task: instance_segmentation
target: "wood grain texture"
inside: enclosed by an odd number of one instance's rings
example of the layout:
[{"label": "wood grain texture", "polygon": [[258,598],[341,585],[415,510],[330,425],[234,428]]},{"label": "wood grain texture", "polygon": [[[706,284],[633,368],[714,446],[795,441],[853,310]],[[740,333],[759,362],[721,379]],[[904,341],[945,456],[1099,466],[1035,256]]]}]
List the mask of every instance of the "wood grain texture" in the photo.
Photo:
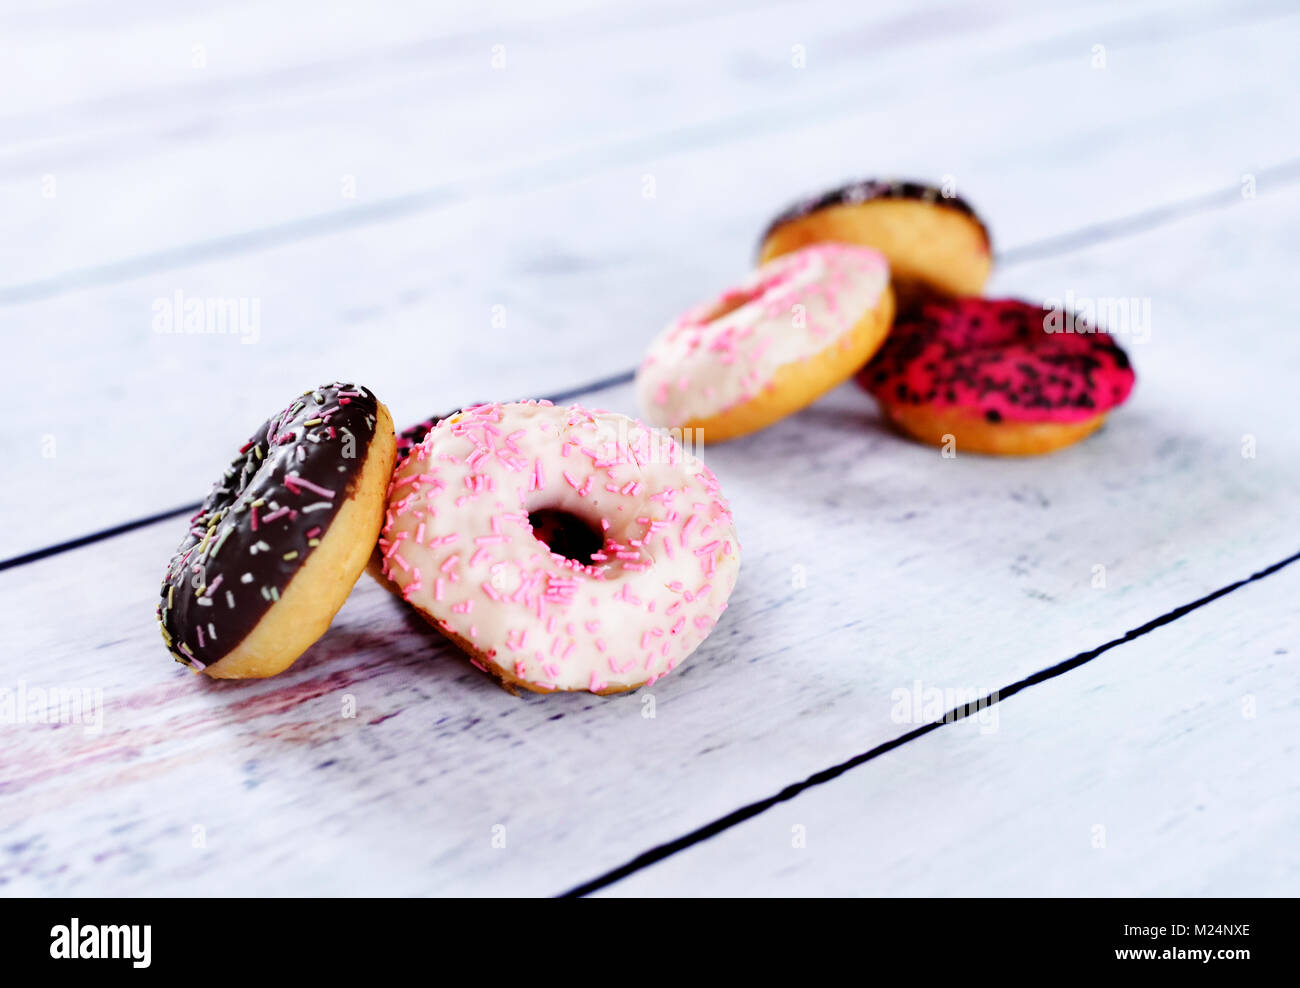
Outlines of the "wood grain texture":
[{"label": "wood grain texture", "polygon": [[[736,513],[747,561],[727,618],[691,663],[653,689],[655,718],[643,718],[647,693],[607,701],[581,696],[514,699],[488,683],[374,585],[363,582],[326,638],[291,672],[268,683],[211,685],[172,666],[154,637],[150,613],[159,569],[178,533],[163,525],[0,575],[5,598],[17,613],[41,613],[50,586],[73,579],[84,595],[78,611],[26,631],[19,675],[54,685],[99,685],[106,699],[104,734],[25,726],[4,748],[6,876],[11,890],[162,892],[555,892],[892,736],[891,692],[912,681],[989,690],[1102,642],[1274,558],[1291,518],[1296,459],[1275,406],[1300,352],[1295,336],[1263,332],[1232,337],[1190,316],[1134,351],[1141,382],[1135,399],[1096,439],[1055,457],[1017,463],[969,456],[948,460],[879,429],[870,400],[850,387],[775,428],[708,453]],[[1070,270],[1115,283],[1141,259],[1212,243],[1236,254],[1240,272],[1267,273],[1294,238],[1300,191],[1278,196],[1268,214],[1225,210],[1040,266],[1034,282],[1050,285]],[[1203,365],[1229,371],[1252,345],[1256,387],[1245,393],[1187,389],[1186,380]],[[1153,298],[1172,299],[1186,289],[1182,266],[1144,268]],[[591,396],[595,404],[627,409],[630,388]],[[1260,455],[1243,461],[1239,434],[1257,429]],[[205,827],[206,849],[190,848],[193,826]],[[1106,566],[1106,590],[1090,586],[1097,564]],[[340,716],[348,694],[357,702],[357,718]],[[490,843],[497,825],[506,827],[507,848]],[[1207,273],[1205,292],[1223,288]]]},{"label": "wood grain texture", "polygon": [[[1300,851],[1292,837],[1300,825],[1300,784],[1294,771],[1300,673],[1295,605],[1300,595],[1300,565],[1294,565],[1079,669],[945,727],[608,888],[610,895],[672,895],[704,887],[714,894],[988,896],[1290,896],[1300,883]],[[910,683],[897,704],[900,734],[924,708],[909,699]]]},{"label": "wood grain texture", "polygon": [[[554,9],[461,8],[355,17],[223,8],[189,16],[150,2],[72,33],[39,9],[3,13],[7,78],[38,79],[51,51],[64,51],[83,76],[0,92],[0,111],[15,136],[0,158],[0,194],[19,234],[1,247],[0,306],[15,375],[0,487],[0,556],[16,553],[198,498],[246,432],[295,390],[340,374],[365,380],[406,421],[471,400],[536,394],[630,367],[663,321],[744,271],[763,222],[789,198],[871,170],[956,177],[1016,260],[995,271],[992,293],[1150,300],[1151,341],[1130,346],[1140,380],[1134,398],[1095,439],[1050,458],[1020,462],[939,455],[883,430],[871,400],[851,385],[767,431],[706,452],[734,507],[746,561],[724,622],[683,670],[630,697],[512,697],[500,691],[365,577],[327,635],[286,675],[262,683],[209,683],[170,663],[151,620],[158,580],[183,526],[167,522],[1,573],[0,687],[102,690],[103,725],[0,723],[0,890],[5,894],[549,894],[565,890],[900,733],[892,694],[904,686],[992,690],[1099,644],[1300,548],[1294,505],[1300,465],[1289,406],[1300,364],[1290,260],[1300,254],[1297,113],[1286,84],[1300,72],[1295,14],[1278,4],[943,5],[735,4],[717,12],[572,3]],[[1007,703],[991,740],[953,725],[612,887],[612,892],[1206,893],[1295,891],[1295,788],[1271,779],[1294,753],[1295,572],[1285,571]],[[178,289],[192,296],[252,296],[263,305],[260,342],[154,334],[149,307]],[[195,81],[184,59],[205,25],[255,42],[214,46],[209,75]],[[1187,210],[1061,242],[1052,238],[1182,201]],[[630,387],[590,393],[587,404],[635,413]],[[1260,698],[1251,728],[1227,712],[1246,691]],[[1238,187],[1256,173],[1258,198],[1197,196]],[[358,175],[358,200],[338,203],[340,174]],[[499,36],[512,69],[493,75],[488,59]],[[808,68],[792,71],[789,46],[808,41]],[[1088,848],[1093,823],[1107,826],[1109,852]],[[803,858],[790,848],[790,826],[808,824]],[[53,201],[35,192],[47,171],[60,177]],[[1088,67],[1096,43],[1107,44],[1107,69]]]},{"label": "wood grain texture", "polygon": [[[763,223],[792,197],[868,170],[953,176],[989,217],[997,244],[1012,248],[1161,203],[1239,184],[1241,173],[1291,159],[1300,110],[1267,100],[1282,74],[1300,72],[1290,35],[1256,25],[1194,23],[1181,33],[1166,23],[1149,42],[1129,35],[1130,59],[1118,42],[1106,70],[1091,70],[1081,32],[1075,58],[1060,38],[1022,42],[1012,21],[991,42],[999,53],[965,77],[916,82],[911,58],[892,61],[893,88],[854,81],[851,57],[823,84],[780,63],[780,84],[760,75],[783,102],[763,104],[743,87],[715,116],[673,127],[683,113],[699,114],[695,90],[680,91],[654,114],[661,138],[632,137],[614,154],[603,134],[596,146],[570,141],[571,155],[510,179],[480,177],[433,209],[215,257],[181,255],[180,268],[149,266],[125,279],[3,307],[29,372],[12,381],[15,414],[0,425],[6,445],[18,451],[0,485],[0,511],[13,512],[33,498],[55,509],[42,537],[19,525],[0,532],[0,554],[8,556],[197,499],[234,446],[287,396],[341,374],[363,380],[405,421],[469,401],[544,393],[631,367],[652,335],[675,313],[744,273]],[[259,343],[245,346],[229,335],[158,335],[152,328],[153,306],[179,292],[186,298],[246,298],[260,303]],[[89,219],[116,199],[105,191],[74,209],[74,229],[50,243],[50,255],[67,265],[66,245],[116,225]],[[187,193],[161,192],[163,203],[218,216],[228,211],[200,184]],[[203,176],[230,159],[267,161],[250,146],[239,153],[214,148],[207,167],[183,172]],[[153,231],[151,247],[202,240],[216,229],[198,222],[194,239],[168,229]],[[717,62],[692,48],[699,31],[687,24],[679,37],[682,65]],[[74,477],[120,475],[91,500],[78,495]],[[119,471],[122,455],[162,456],[158,470]],[[306,144],[279,161],[297,174],[319,156]],[[582,65],[558,58],[588,100],[595,99]],[[616,48],[648,72],[637,45],[625,38]],[[123,187],[140,167],[128,161],[108,180]],[[133,228],[171,215],[155,201]],[[835,90],[828,104],[804,91],[810,83]],[[95,252],[116,260],[133,256],[103,243]],[[655,178],[655,198],[641,197],[645,175]],[[107,435],[83,428],[87,408]],[[734,44],[743,45],[748,21],[737,19]],[[251,183],[239,193],[271,207]],[[661,71],[669,51],[651,48]],[[58,456],[42,456],[52,438]]]}]

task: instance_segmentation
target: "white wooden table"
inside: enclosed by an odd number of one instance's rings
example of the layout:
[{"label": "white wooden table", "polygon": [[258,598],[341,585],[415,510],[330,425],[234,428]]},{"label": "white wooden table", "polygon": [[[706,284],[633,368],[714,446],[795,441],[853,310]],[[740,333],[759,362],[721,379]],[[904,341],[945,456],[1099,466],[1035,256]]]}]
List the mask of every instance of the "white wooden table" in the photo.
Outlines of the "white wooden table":
[{"label": "white wooden table", "polygon": [[[9,362],[0,499],[2,690],[90,690],[102,699],[102,724],[0,723],[0,889],[7,894],[893,894],[1293,895],[1300,889],[1299,448],[1293,412],[1300,364],[1295,258],[1300,255],[1300,12],[1289,2],[934,3],[552,3],[184,5],[134,0],[105,12],[24,1],[0,10],[0,319]],[[625,374],[666,319],[742,275],[765,220],[796,196],[875,173],[955,181],[990,223],[999,256],[991,293],[1150,299],[1151,341],[1130,347],[1140,379],[1133,401],[1088,443],[1030,462],[941,456],[884,431],[871,400],[851,385],[768,431],[706,452],[734,508],[746,556],[731,610],[681,672],[628,697],[512,696],[495,687],[365,577],[328,633],[290,672],[267,682],[215,683],[188,675],[162,650],[152,614],[161,572],[184,527],[179,517],[134,524],[198,500],[245,434],[296,391],[341,375],[370,385],[405,423],[468,401],[578,392],[580,402],[635,413]],[[258,340],[154,332],[155,304],[176,295],[257,301]],[[949,724],[946,710],[991,693],[1001,702]]]}]

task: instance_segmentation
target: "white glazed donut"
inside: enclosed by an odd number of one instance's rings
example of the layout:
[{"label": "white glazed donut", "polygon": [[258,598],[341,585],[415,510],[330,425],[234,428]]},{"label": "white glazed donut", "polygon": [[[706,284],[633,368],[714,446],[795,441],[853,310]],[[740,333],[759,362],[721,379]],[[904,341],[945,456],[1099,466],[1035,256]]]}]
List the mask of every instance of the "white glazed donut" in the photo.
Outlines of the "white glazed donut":
[{"label": "white glazed donut", "polygon": [[[476,664],[506,684],[543,692],[581,689],[599,693],[623,691],[656,680],[672,670],[704,640],[725,608],[739,569],[739,547],[730,510],[711,471],[667,436],[623,415],[534,402],[477,405],[438,423],[393,473],[386,525],[379,543],[383,572],[412,606],[471,655]],[[561,512],[581,519],[604,539],[588,563],[559,555],[533,533],[530,512]]]},{"label": "white glazed donut", "polygon": [[703,442],[716,442],[756,431],[804,407],[854,374],[881,346],[893,321],[894,303],[887,261],[881,253],[869,247],[825,243],[784,254],[760,267],[744,282],[714,300],[695,307],[666,328],[652,344],[637,374],[638,400],[648,421],[653,425],[699,430]]}]

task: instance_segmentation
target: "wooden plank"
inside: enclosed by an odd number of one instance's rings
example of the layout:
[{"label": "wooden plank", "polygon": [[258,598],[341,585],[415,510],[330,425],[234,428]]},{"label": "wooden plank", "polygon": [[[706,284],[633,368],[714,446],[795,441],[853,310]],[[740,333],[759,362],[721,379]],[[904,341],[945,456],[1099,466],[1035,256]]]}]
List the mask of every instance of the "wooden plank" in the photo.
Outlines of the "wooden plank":
[{"label": "wooden plank", "polygon": [[[904,171],[949,168],[986,211],[999,241],[1014,246],[1190,193],[1236,185],[1243,170],[1282,161],[1293,149],[1295,105],[1271,102],[1275,71],[1300,59],[1287,34],[1233,28],[1217,34],[1184,36],[1160,49],[1190,68],[1186,78],[1139,61],[1117,66],[1111,83],[1072,63],[1045,63],[972,81],[938,100],[932,92],[875,105],[858,93],[842,93],[831,120],[797,104],[775,121],[786,131],[763,124],[671,154],[672,144],[631,150],[589,178],[485,198],[405,219],[10,307],[5,312],[25,373],[11,381],[12,413],[0,427],[7,446],[19,451],[0,480],[0,509],[14,513],[35,499],[53,516],[41,530],[15,525],[0,533],[0,555],[10,556],[197,499],[241,437],[291,393],[342,373],[370,384],[403,422],[468,401],[543,393],[630,367],[659,326],[686,305],[735,279],[749,262],[756,232],[781,200],[876,161]],[[259,302],[258,345],[244,346],[233,335],[160,335],[153,331],[154,306],[174,299],[241,298]],[[647,168],[656,176],[656,198],[640,197]],[[1187,114],[1200,121],[1194,145],[1188,143]],[[1009,268],[996,276],[993,291],[1013,284]],[[95,498],[85,497],[85,477],[97,479]],[[160,470],[122,466],[157,462]],[[1261,170],[1260,195],[1271,191]]]},{"label": "wooden plank", "polygon": [[[1300,596],[1300,565],[1293,565],[1086,665],[949,725],[607,888],[604,895],[666,896],[706,889],[713,895],[1034,896],[1287,896],[1300,883],[1300,851],[1293,837],[1300,825],[1300,786],[1295,777],[1295,696],[1300,690],[1295,603]],[[931,684],[899,681],[893,712],[897,732],[904,733],[924,709]]]},{"label": "wooden plank", "polygon": [[[1296,299],[1280,295],[1300,207],[1299,189],[1022,269],[1029,286],[1143,292],[1153,300],[1152,341],[1133,350],[1140,383],[1133,402],[1095,439],[1054,457],[1018,462],[958,456],[954,461],[880,431],[869,400],[851,388],[761,434],[708,452],[735,512],[746,558],[726,619],[693,661],[649,691],[610,700],[581,695],[516,699],[488,684],[376,586],[364,580],[325,639],[292,671],[268,683],[208,684],[168,664],[150,623],[155,581],[178,533],[164,524],[0,575],[0,596],[16,615],[47,613],[52,600],[76,601],[52,622],[13,622],[21,636],[3,662],[6,683],[103,689],[104,731],[87,737],[79,726],[6,725],[0,755],[0,880],[10,893],[555,893],[897,734],[888,697],[899,682],[994,688],[1114,637],[1285,553],[1293,528],[1297,454],[1284,411],[1300,358],[1296,334],[1274,330],[1294,323]],[[593,404],[628,409],[630,388],[593,396]],[[1250,389],[1214,386],[1249,368]],[[1256,436],[1257,456],[1242,458],[1245,432]]]},{"label": "wooden plank", "polygon": [[[16,105],[7,120],[8,151],[0,161],[0,198],[15,236],[0,245],[3,285],[12,288],[164,248],[243,236],[248,231],[365,222],[386,202],[405,209],[438,207],[470,194],[573,181],[618,161],[629,165],[694,144],[791,129],[904,99],[932,106],[981,76],[1017,74],[1028,63],[1052,63],[1078,87],[1058,94],[1091,100],[1111,84],[1080,70],[1098,36],[1115,45],[1114,80],[1130,75],[1126,59],[1147,58],[1164,43],[1276,17],[1277,3],[1163,3],[1139,11],[1120,3],[1046,8],[1028,1],[918,8],[901,0],[848,10],[836,0],[796,5],[655,5],[571,10],[565,18],[520,10],[501,20],[472,10],[454,27],[445,10],[340,12],[331,17],[290,7],[227,9],[207,15],[147,11],[122,21],[108,39],[101,30],[19,33],[0,90]],[[796,44],[811,59],[798,70],[792,64]],[[925,56],[929,72],[916,73],[917,58]]]}]

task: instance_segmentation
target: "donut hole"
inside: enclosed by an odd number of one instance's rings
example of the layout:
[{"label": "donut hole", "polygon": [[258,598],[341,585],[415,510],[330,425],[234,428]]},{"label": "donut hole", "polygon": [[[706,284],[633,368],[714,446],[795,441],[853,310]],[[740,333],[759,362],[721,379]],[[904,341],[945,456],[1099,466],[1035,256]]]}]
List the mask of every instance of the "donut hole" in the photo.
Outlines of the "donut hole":
[{"label": "donut hole", "polygon": [[583,518],[566,510],[557,508],[539,508],[528,513],[534,536],[553,552],[587,566],[592,562],[592,555],[600,551],[604,544],[604,536],[598,528]]},{"label": "donut hole", "polygon": [[713,323],[731,314],[741,308],[759,299],[776,287],[791,278],[794,272],[787,264],[785,267],[754,285],[736,289],[726,293],[713,308],[707,311],[700,319],[701,324]]}]

